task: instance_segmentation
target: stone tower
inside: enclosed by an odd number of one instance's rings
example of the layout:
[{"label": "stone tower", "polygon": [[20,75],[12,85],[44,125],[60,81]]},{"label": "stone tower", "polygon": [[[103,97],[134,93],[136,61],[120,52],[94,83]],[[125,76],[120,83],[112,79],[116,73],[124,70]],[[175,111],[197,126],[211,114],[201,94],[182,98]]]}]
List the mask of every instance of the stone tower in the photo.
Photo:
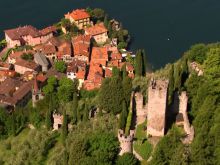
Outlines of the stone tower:
[{"label": "stone tower", "polygon": [[41,100],[45,97],[44,96],[40,88],[39,87],[38,80],[37,82],[36,73],[34,76],[34,82],[32,90],[32,103],[33,107],[35,107],[37,102],[40,100]]},{"label": "stone tower", "polygon": [[63,115],[57,114],[58,113],[53,113],[53,128],[54,130],[58,130],[62,125],[63,121]]},{"label": "stone tower", "polygon": [[134,134],[134,130],[130,130],[130,133],[127,137],[125,134],[123,130],[118,130],[118,139],[120,143],[120,151],[119,155],[123,155],[125,153],[132,153],[133,149],[133,144],[132,146],[133,142]]},{"label": "stone tower", "polygon": [[148,88],[148,107],[147,126],[147,135],[150,136],[158,136],[156,137],[164,136],[165,130],[165,126],[166,122],[165,121],[166,117],[167,101],[167,96],[168,84],[169,84],[168,80],[156,80],[152,79]]}]

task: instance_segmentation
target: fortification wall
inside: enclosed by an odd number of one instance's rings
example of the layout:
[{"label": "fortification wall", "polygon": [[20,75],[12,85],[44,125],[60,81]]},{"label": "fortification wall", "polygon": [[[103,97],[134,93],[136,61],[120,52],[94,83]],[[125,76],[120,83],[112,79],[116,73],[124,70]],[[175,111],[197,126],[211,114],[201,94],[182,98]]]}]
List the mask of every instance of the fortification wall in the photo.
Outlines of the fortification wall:
[{"label": "fortification wall", "polygon": [[188,97],[186,91],[183,91],[179,96],[179,113],[182,113],[183,114],[184,126],[184,131],[186,132],[187,136],[185,140],[184,141],[185,143],[189,143],[192,142],[192,141],[194,137],[194,130],[193,126],[190,126],[190,124],[187,112]]},{"label": "fortification wall", "polygon": [[143,95],[139,92],[135,94],[136,110],[136,123],[137,125],[142,123],[146,120],[147,116],[147,105],[144,105],[143,100]]},{"label": "fortification wall", "polygon": [[54,130],[58,130],[59,128],[60,125],[61,127],[63,120],[63,115],[57,114],[54,113],[53,115],[53,119],[54,123],[53,124],[53,128]]},{"label": "fortification wall", "polygon": [[118,132],[118,139],[120,143],[120,151],[119,155],[123,155],[125,153],[131,153],[133,152],[132,148],[133,150],[133,144],[132,146],[133,142],[134,134],[134,130],[131,130],[129,135],[127,137],[124,132],[124,131],[119,129]]},{"label": "fortification wall", "polygon": [[164,136],[165,126],[166,109],[167,105],[167,97],[168,81],[166,80],[151,80],[151,82],[148,89],[148,107],[147,126],[147,135],[156,136]]}]

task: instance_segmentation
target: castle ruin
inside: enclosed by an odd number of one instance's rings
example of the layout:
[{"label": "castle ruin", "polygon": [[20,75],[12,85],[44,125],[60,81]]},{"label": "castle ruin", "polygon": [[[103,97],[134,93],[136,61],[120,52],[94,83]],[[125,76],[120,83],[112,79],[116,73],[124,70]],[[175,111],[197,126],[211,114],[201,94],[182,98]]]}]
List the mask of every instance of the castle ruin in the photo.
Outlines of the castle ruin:
[{"label": "castle ruin", "polygon": [[54,120],[53,126],[53,130],[57,130],[62,126],[63,120],[63,115],[58,114],[54,113],[53,114],[53,122]]},{"label": "castle ruin", "polygon": [[142,124],[146,119],[147,117],[147,105],[144,105],[143,101],[144,101],[142,93],[138,92],[139,93],[135,93],[136,110],[136,125]]},{"label": "castle ruin", "polygon": [[164,136],[165,132],[166,117],[167,101],[167,96],[168,84],[169,84],[168,80],[158,80],[152,79],[148,88],[148,107],[147,126],[147,135],[150,136],[155,136],[159,137]]},{"label": "castle ruin", "polygon": [[186,134],[186,138],[182,141],[185,143],[191,143],[194,137],[194,130],[193,126],[190,126],[190,124],[187,113],[188,95],[187,97],[186,91],[183,91],[179,96],[179,112],[176,117],[176,124],[181,127],[183,127],[184,130]]},{"label": "castle ruin", "polygon": [[118,132],[118,139],[120,143],[120,151],[119,155],[123,155],[125,153],[132,153],[133,151],[133,142],[134,134],[134,130],[130,130],[130,133],[127,137],[125,134],[123,130],[119,129]]}]

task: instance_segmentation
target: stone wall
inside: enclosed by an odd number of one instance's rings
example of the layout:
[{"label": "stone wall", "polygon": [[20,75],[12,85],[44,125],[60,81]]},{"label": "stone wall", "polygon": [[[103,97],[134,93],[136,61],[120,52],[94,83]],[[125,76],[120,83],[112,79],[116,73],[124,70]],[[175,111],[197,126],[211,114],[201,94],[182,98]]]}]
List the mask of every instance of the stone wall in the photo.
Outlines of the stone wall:
[{"label": "stone wall", "polygon": [[58,130],[61,126],[63,122],[63,115],[58,114],[54,113],[53,115],[53,119],[54,123],[53,124],[53,128],[54,130]]},{"label": "stone wall", "polygon": [[190,126],[190,123],[188,117],[187,111],[188,97],[186,93],[186,91],[183,91],[179,96],[179,114],[182,114],[183,118],[183,126],[184,130],[186,133],[186,138],[184,140],[185,143],[191,143],[194,137],[194,130],[193,126]]},{"label": "stone wall", "polygon": [[136,125],[138,125],[142,123],[146,120],[147,116],[147,105],[144,105],[143,100],[143,95],[139,92],[135,94],[136,110]]},{"label": "stone wall", "polygon": [[120,143],[120,151],[119,155],[123,155],[125,153],[132,153],[133,151],[133,145],[134,131],[132,130],[130,130],[130,133],[127,137],[124,132],[124,131],[119,129],[118,132],[118,139]]},{"label": "stone wall", "polygon": [[168,84],[169,84],[168,80],[156,80],[152,79],[148,88],[148,107],[147,126],[147,135],[150,136],[164,136],[165,130],[166,108],[167,110],[167,94]]}]

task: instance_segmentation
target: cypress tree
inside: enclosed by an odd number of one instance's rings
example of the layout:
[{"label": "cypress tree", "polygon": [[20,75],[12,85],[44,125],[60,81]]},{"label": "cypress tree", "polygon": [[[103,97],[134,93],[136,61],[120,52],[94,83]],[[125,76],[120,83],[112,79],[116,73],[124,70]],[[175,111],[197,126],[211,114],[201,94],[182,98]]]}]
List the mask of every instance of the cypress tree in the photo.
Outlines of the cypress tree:
[{"label": "cypress tree", "polygon": [[66,111],[67,110],[63,109],[63,116],[62,131],[62,137],[61,135],[63,145],[65,145],[65,142],[68,132],[67,118]]},{"label": "cypress tree", "polygon": [[127,108],[125,100],[123,100],[122,105],[122,111],[120,115],[119,128],[124,130],[125,129],[127,116],[128,115]]},{"label": "cypress tree", "polygon": [[105,15],[104,20],[104,24],[107,29],[108,27],[108,15]]},{"label": "cypress tree", "polygon": [[108,29],[107,27],[108,31],[108,34],[110,38],[112,38],[113,30],[112,29],[112,25],[110,21],[108,23]]},{"label": "cypress tree", "polygon": [[142,76],[143,70],[143,60],[141,50],[138,50],[136,54],[135,63],[135,72],[136,76]]},{"label": "cypress tree", "polygon": [[77,122],[77,113],[78,103],[78,99],[76,91],[73,96],[73,106],[72,104],[73,108],[73,116],[72,121],[73,119],[73,124],[76,124]]},{"label": "cypress tree", "polygon": [[49,131],[52,126],[51,116],[52,108],[53,104],[52,106],[52,96],[50,95],[49,105],[48,109],[46,113],[46,120],[45,118],[46,122],[45,120],[46,124],[46,127]]},{"label": "cypress tree", "polygon": [[12,112],[11,119],[11,133],[14,137],[16,135],[16,131],[15,118],[13,113]]},{"label": "cypress tree", "polygon": [[114,66],[112,70],[112,76],[117,77],[121,76],[120,75],[120,70],[116,67]]},{"label": "cypress tree", "polygon": [[123,65],[121,71],[122,69],[122,76],[123,80],[126,78],[128,74],[126,70],[126,65]]},{"label": "cypress tree", "polygon": [[142,75],[146,76],[144,75],[146,75],[147,67],[147,58],[144,48],[142,51],[143,64],[143,68]]},{"label": "cypress tree", "polygon": [[123,90],[124,98],[126,102],[126,104],[128,107],[130,103],[130,99],[132,90],[132,82],[131,78],[130,78],[127,76],[123,79],[122,84]]},{"label": "cypress tree", "polygon": [[169,92],[168,102],[169,106],[171,104],[173,99],[174,85],[174,65],[171,65],[171,68],[169,74],[169,85],[168,94]]}]

